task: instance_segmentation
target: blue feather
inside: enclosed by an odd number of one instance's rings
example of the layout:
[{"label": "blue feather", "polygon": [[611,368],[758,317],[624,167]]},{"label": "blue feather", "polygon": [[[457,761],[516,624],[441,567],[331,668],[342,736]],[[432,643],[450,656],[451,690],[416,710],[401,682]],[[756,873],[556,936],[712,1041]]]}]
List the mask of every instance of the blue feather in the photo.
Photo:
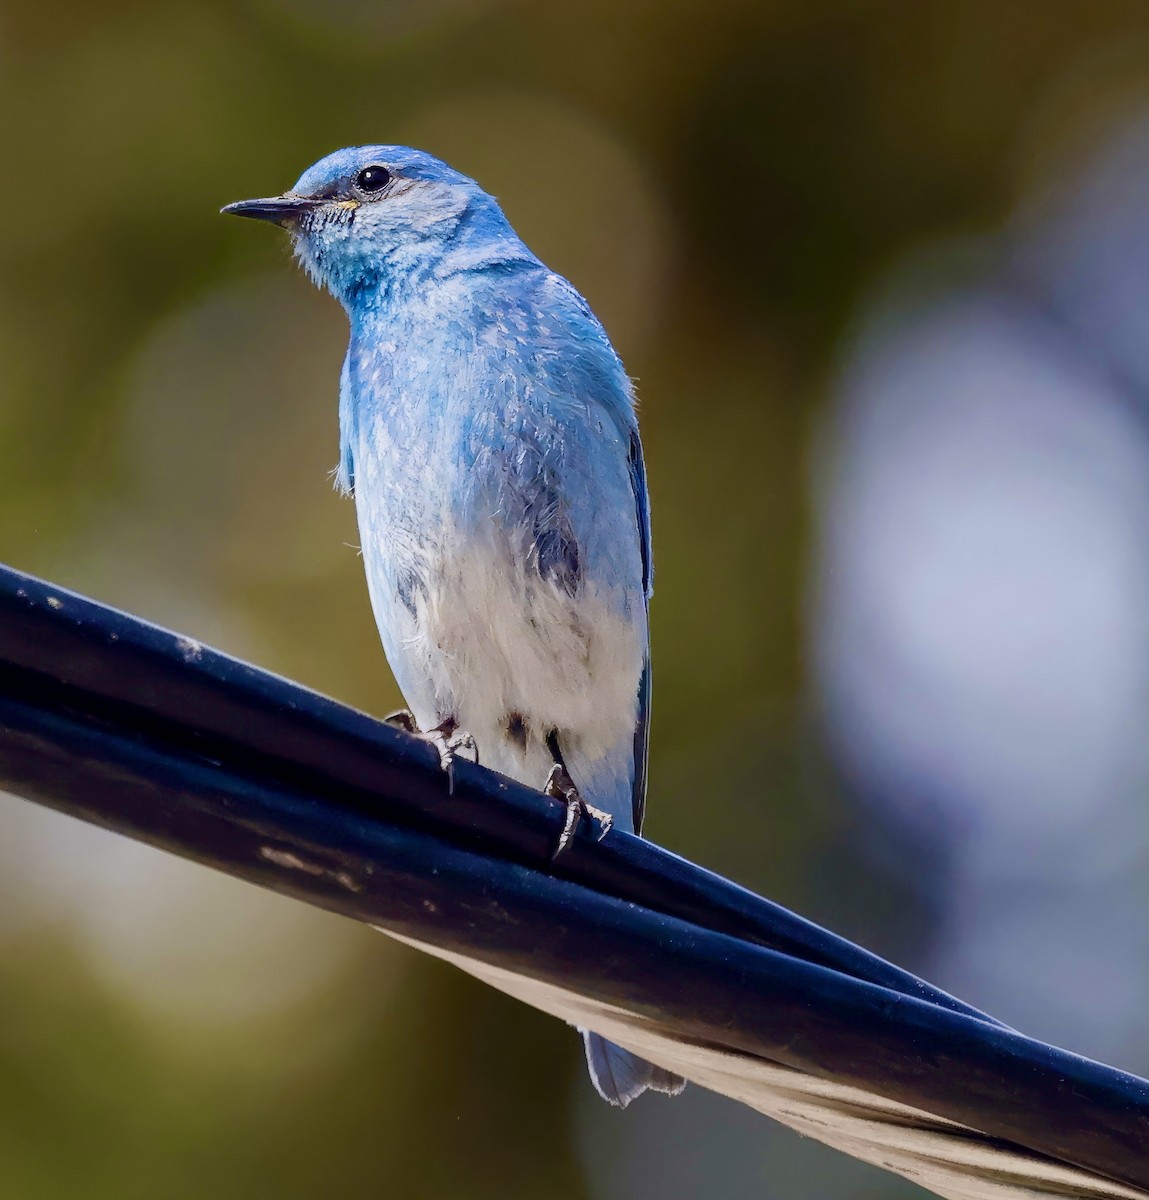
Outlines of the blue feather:
[{"label": "blue feather", "polygon": [[[369,591],[386,652],[397,681],[422,730],[453,723],[474,735],[484,762],[537,787],[560,761],[587,802],[610,814],[619,828],[640,829],[645,801],[650,692],[648,609],[652,573],[647,489],[630,382],[600,323],[576,289],[544,266],[514,233],[496,202],[471,180],[424,153],[403,147],[373,146],[340,151],[309,168],[286,197],[252,204],[250,214],[281,220],[295,236],[297,255],[311,276],[340,300],[349,315],[351,339],[341,378],[339,485],[355,497]],[[682,1082],[594,1035],[586,1035],[588,1066],[601,1094],[622,1105],[647,1088],[675,1091]]]}]

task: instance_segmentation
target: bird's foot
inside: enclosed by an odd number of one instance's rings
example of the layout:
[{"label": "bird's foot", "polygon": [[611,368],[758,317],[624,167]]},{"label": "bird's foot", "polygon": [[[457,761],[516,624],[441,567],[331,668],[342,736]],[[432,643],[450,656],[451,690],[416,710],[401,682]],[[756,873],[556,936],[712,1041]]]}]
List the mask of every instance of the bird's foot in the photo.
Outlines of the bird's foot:
[{"label": "bird's foot", "polygon": [[609,832],[613,822],[612,815],[587,803],[582,797],[563,764],[556,764],[551,770],[544,788],[545,795],[564,801],[566,808],[566,817],[564,827],[557,846],[551,857],[553,862],[570,844],[580,822],[584,817],[598,822],[600,827],[599,841]]},{"label": "bird's foot", "polygon": [[425,731],[419,728],[412,713],[404,708],[383,718],[385,722],[427,742],[435,748],[439,755],[441,768],[448,778],[448,794],[453,794],[454,782],[454,765],[457,755],[463,751],[471,753],[471,761],[478,764],[479,758],[476,741],[470,733],[459,730],[455,719],[449,717],[432,729]]}]

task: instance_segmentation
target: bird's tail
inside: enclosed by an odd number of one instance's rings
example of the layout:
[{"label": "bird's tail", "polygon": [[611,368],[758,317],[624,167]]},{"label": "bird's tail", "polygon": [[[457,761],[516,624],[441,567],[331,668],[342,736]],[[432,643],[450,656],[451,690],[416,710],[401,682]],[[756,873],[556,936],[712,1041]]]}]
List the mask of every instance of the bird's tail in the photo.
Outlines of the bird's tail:
[{"label": "bird's tail", "polygon": [[653,1064],[588,1030],[581,1030],[590,1077],[598,1093],[610,1104],[624,1108],[636,1097],[648,1089],[671,1095],[678,1095],[685,1086],[685,1079]]}]

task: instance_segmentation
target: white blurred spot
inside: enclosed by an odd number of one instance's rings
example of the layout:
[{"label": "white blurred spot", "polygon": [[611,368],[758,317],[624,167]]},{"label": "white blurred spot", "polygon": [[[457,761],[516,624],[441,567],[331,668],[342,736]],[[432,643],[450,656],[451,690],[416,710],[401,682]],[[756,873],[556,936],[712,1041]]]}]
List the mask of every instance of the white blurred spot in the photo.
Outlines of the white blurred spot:
[{"label": "white blurred spot", "polygon": [[[1074,835],[1142,768],[1141,707],[1149,688],[1149,462],[1144,434],[1131,409],[1023,308],[988,293],[949,301],[867,345],[846,379],[834,477],[825,512],[828,562],[823,579],[819,653],[836,724],[851,759],[859,758],[891,804],[921,804],[972,837],[984,832],[994,844],[1024,834],[1028,842]],[[1116,853],[1136,853],[1144,837],[1112,847]]]},{"label": "white blurred spot", "polygon": [[814,645],[829,732],[843,767],[879,819],[908,828],[934,845],[942,877],[920,881],[944,906],[927,974],[1026,1031],[1135,1069],[1148,1063],[1149,833],[1149,347],[1149,114],[1141,113],[1042,204],[1028,206],[1018,239],[1001,244],[1003,269],[979,286],[913,297],[870,313],[841,382],[821,495],[823,539]]},{"label": "white blurred spot", "polygon": [[168,1021],[204,1026],[251,1024],[290,1010],[332,985],[368,943],[385,954],[387,944],[354,923],[18,799],[0,794],[0,942],[31,935],[66,932],[104,983],[140,1009]]}]

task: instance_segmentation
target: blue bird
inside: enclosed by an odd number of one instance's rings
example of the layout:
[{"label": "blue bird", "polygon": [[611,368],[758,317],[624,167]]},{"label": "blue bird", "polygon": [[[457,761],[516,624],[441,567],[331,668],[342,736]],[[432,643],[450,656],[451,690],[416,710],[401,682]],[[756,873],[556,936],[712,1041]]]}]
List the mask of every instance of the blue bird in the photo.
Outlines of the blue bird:
[{"label": "blue bird", "polygon": [[[350,342],[341,378],[339,486],[355,498],[369,593],[385,651],[411,713],[398,719],[436,744],[448,772],[455,752],[477,746],[487,765],[567,802],[567,821],[558,850],[567,846],[581,817],[639,832],[644,810],[650,690],[648,620],[651,566],[647,489],[631,384],[601,325],[577,290],[538,259],[517,236],[494,199],[469,178],[421,150],[380,145],[340,150],[314,164],[284,196],[234,203],[222,211],[278,223],[293,235],[297,257],[313,280],[340,300],[350,320]],[[591,1079],[605,1100],[622,1107],[648,1088],[676,1095],[685,1081],[588,1031],[582,1031]]]}]

